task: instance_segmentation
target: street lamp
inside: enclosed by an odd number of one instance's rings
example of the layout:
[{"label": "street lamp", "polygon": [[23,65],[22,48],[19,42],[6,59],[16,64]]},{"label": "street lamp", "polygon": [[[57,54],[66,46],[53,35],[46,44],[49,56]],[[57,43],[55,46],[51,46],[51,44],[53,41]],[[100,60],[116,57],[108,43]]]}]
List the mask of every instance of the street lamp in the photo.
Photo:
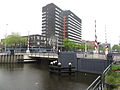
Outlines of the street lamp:
[{"label": "street lamp", "polygon": [[[5,35],[5,40],[7,36],[7,30],[8,24],[6,24],[6,28]],[[5,41],[5,53],[6,51],[6,39]]]},{"label": "street lamp", "polygon": [[87,46],[86,41],[81,42],[85,45],[84,50],[86,53],[87,51]]},{"label": "street lamp", "polygon": [[87,48],[86,41],[85,42],[85,52],[87,52]]},{"label": "street lamp", "polygon": [[28,43],[26,53],[30,53],[29,47],[30,48],[29,36],[29,30],[28,33]]}]

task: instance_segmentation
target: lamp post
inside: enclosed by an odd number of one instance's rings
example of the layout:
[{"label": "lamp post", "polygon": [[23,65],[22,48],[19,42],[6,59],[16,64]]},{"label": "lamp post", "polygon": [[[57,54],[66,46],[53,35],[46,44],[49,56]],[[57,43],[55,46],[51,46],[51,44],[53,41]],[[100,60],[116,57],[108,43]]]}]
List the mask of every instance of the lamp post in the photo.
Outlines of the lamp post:
[{"label": "lamp post", "polygon": [[29,30],[28,32],[28,41],[27,45],[28,43],[26,53],[30,53],[29,47],[30,48],[29,36]]},{"label": "lamp post", "polygon": [[[7,30],[8,24],[6,24],[6,28],[5,35],[5,40],[7,36]],[[6,39],[5,41],[5,53],[6,51]]]},{"label": "lamp post", "polygon": [[87,48],[86,41],[85,42],[85,52],[87,52]]}]

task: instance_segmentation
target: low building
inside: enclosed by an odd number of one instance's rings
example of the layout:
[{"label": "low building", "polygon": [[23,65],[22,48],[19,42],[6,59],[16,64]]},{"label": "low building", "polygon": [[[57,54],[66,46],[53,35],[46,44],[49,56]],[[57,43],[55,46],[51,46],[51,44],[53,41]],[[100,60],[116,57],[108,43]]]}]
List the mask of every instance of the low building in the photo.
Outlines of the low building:
[{"label": "low building", "polygon": [[41,36],[43,35],[36,34],[32,34],[34,35],[30,35],[28,36],[29,40],[29,44],[30,48],[37,48],[44,47],[45,43],[45,37]]}]

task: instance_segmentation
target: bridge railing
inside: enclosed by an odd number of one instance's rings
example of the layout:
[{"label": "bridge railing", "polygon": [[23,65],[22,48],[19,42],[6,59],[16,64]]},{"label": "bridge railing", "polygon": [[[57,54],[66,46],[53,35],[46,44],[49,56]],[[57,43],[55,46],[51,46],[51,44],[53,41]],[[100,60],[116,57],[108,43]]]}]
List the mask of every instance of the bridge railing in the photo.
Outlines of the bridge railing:
[{"label": "bridge railing", "polygon": [[84,53],[77,53],[77,57],[80,58],[95,59],[106,59],[106,55],[100,54],[94,54],[86,53],[88,54]]},{"label": "bridge railing", "polygon": [[40,57],[43,58],[41,57],[46,58],[57,58],[59,56],[55,53],[44,53],[40,52],[42,53],[30,53],[29,56],[34,57]]}]

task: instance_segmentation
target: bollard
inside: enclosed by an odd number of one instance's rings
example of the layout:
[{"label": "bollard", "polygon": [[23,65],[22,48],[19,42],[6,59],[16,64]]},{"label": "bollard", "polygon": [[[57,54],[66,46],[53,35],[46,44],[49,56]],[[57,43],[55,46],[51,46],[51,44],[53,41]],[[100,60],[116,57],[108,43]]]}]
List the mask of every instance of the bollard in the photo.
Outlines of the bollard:
[{"label": "bollard", "polygon": [[58,63],[56,59],[55,64],[56,67]]},{"label": "bollard", "polygon": [[71,75],[71,70],[72,72],[71,68],[72,70],[72,63],[70,63],[72,62],[68,63],[69,69],[69,75]]},{"label": "bollard", "polygon": [[53,61],[53,65],[56,66],[57,66],[58,62],[57,64],[57,60],[55,61]]},{"label": "bollard", "polygon": [[53,65],[53,62],[50,62],[50,65]]},{"label": "bollard", "polygon": [[61,67],[61,63],[59,61],[58,66],[59,67]]},{"label": "bollard", "polygon": [[62,63],[58,62],[58,74],[61,75],[61,64]]},{"label": "bollard", "polygon": [[53,61],[53,65],[55,65],[55,61]]},{"label": "bollard", "polygon": [[51,66],[53,66],[53,62],[50,62],[50,67],[51,65],[50,70],[53,71],[54,71],[54,68]]}]

